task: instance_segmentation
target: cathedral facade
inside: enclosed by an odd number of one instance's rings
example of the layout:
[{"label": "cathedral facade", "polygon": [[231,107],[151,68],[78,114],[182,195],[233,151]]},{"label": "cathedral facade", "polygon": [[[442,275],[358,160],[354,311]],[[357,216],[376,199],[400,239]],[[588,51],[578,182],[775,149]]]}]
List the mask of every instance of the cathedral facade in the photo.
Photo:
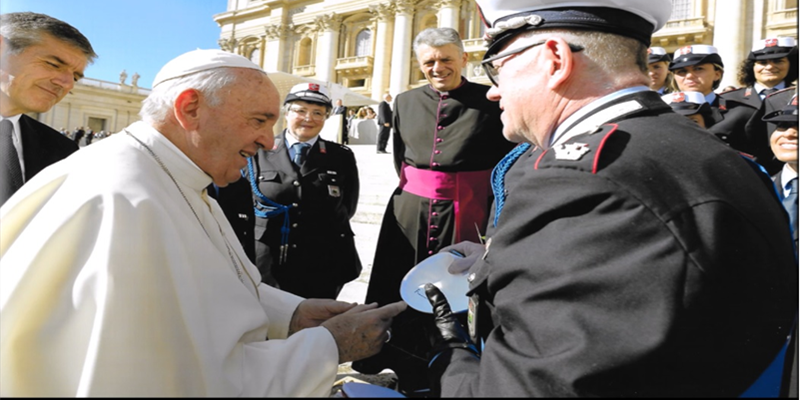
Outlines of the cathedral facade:
[{"label": "cathedral facade", "polygon": [[[393,1],[367,0],[228,0],[227,11],[213,16],[220,27],[220,48],[249,58],[268,71],[278,71],[324,82],[341,85],[355,92],[378,101],[387,93],[394,95],[426,83],[418,68],[412,48],[412,42],[417,33],[428,27],[452,27],[460,32],[468,58],[468,66],[462,74],[471,81],[489,84],[480,65],[485,49],[483,38],[484,27],[474,0],[397,0]],[[756,41],[772,36],[798,36],[797,0],[673,0],[673,14],[666,26],[654,34],[652,45],[663,47],[670,53],[685,45],[706,44],[716,46],[729,73],[725,75],[722,86],[735,85],[736,71]]]}]

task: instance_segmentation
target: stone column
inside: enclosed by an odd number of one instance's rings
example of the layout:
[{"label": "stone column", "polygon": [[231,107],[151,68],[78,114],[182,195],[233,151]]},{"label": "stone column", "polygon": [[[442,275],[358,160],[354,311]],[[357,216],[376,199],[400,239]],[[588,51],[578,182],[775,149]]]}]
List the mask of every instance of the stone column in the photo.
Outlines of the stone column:
[{"label": "stone column", "polygon": [[744,20],[746,9],[745,0],[727,0],[721,1],[717,0],[715,5],[714,24],[715,22],[713,44],[717,49],[723,61],[725,72],[719,88],[723,88],[729,85],[739,86],[736,78],[738,69],[740,64],[749,52],[750,48],[745,48],[749,38],[745,38]]},{"label": "stone column", "polygon": [[339,27],[341,23],[341,18],[334,13],[318,16],[315,21],[320,32],[317,49],[319,51],[316,63],[316,77],[320,80],[331,83],[335,83],[335,67],[338,56],[339,40]]},{"label": "stone column", "polygon": [[286,40],[287,32],[293,27],[285,25],[268,25],[265,27],[266,39],[267,37],[265,55],[261,55],[264,59],[263,69],[267,71],[281,71],[281,66],[283,63],[283,55],[286,44]]},{"label": "stone column", "polygon": [[397,0],[395,3],[395,17],[393,41],[392,47],[397,50],[392,53],[392,66],[389,92],[394,96],[407,90],[409,83],[410,63],[412,48],[412,34],[413,30],[412,26],[414,9],[414,2],[411,0]]},{"label": "stone column", "polygon": [[447,27],[459,30],[459,26],[460,18],[459,19],[461,0],[441,0],[435,5],[439,8],[438,17],[438,27]]},{"label": "stone column", "polygon": [[373,67],[371,87],[372,92],[371,97],[376,100],[381,101],[388,86],[387,82],[391,72],[391,66],[389,62],[392,52],[392,48],[388,41],[389,37],[388,33],[392,27],[393,9],[389,3],[383,3],[376,5],[370,5],[369,10],[377,21],[377,29],[375,41],[375,52],[373,62]]}]

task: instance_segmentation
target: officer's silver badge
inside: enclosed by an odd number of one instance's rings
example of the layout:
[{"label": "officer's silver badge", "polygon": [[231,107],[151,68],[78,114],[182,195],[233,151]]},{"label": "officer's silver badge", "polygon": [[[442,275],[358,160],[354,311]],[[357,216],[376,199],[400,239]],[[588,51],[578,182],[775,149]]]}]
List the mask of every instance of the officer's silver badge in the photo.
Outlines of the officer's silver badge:
[{"label": "officer's silver badge", "polygon": [[555,152],[555,158],[559,160],[567,160],[576,161],[582,158],[586,154],[590,151],[589,145],[585,143],[572,143],[566,144],[557,145],[553,148]]},{"label": "officer's silver badge", "polygon": [[328,185],[328,188],[329,196],[334,197],[341,197],[341,192],[339,186],[332,185]]}]

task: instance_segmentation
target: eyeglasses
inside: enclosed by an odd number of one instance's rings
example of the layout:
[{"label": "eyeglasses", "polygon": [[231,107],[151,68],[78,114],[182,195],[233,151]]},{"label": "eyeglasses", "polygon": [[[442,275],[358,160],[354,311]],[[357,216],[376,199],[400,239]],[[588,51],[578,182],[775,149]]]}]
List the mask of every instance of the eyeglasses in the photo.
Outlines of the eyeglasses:
[{"label": "eyeglasses", "polygon": [[[494,86],[499,86],[499,67],[494,66],[493,62],[503,58],[520,54],[529,49],[546,43],[546,41],[542,41],[524,46],[523,47],[497,54],[486,59],[481,62],[481,65],[484,69],[488,77]],[[576,52],[582,51],[585,48],[580,45],[568,44],[571,51]]]},{"label": "eyeglasses", "polygon": [[304,108],[297,108],[293,107],[288,110],[294,113],[303,119],[311,119],[319,121],[327,118],[328,114],[324,112],[316,110],[310,111]]}]

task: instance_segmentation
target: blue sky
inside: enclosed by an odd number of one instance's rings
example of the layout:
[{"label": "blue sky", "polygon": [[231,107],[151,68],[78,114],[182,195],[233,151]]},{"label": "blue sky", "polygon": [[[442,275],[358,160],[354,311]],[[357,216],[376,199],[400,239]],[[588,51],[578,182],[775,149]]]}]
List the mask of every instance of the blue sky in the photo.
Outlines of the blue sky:
[{"label": "blue sky", "polygon": [[131,76],[137,72],[140,76],[138,86],[149,88],[157,72],[168,61],[185,52],[199,48],[203,49],[218,48],[220,30],[212,16],[226,11],[227,0],[137,0],[132,2],[115,0],[0,0],[0,13],[23,11],[31,11],[46,14],[64,21],[79,29],[89,40],[99,57],[85,71],[86,77],[118,83],[120,73],[124,68],[128,74],[127,83],[131,83]]}]

